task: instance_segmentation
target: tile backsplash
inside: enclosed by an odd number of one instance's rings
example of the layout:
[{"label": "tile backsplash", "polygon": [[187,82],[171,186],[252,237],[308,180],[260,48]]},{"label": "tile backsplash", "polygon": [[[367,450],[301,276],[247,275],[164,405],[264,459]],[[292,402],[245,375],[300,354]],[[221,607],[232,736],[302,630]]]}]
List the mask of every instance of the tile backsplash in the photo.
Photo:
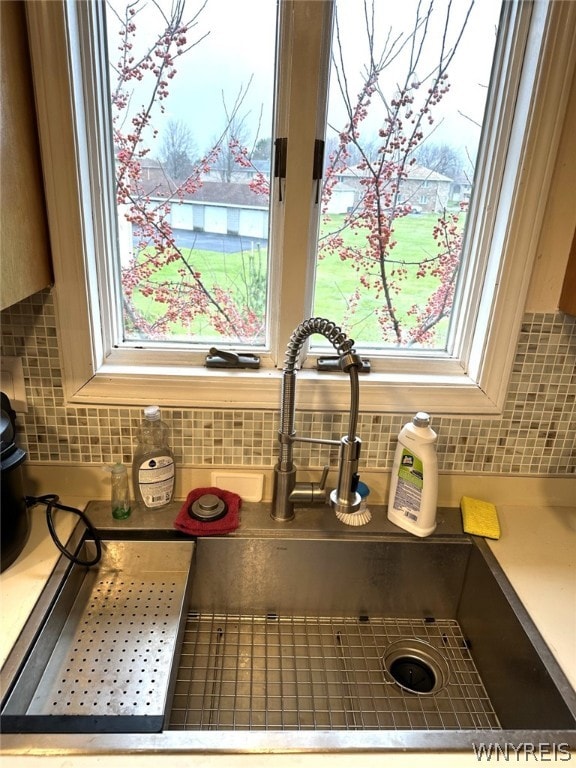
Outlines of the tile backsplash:
[{"label": "tile backsplash", "polygon": [[[435,417],[432,424],[438,433],[439,468],[443,472],[573,476],[576,472],[576,319],[560,313],[526,313],[520,331],[513,370],[503,413],[496,418]],[[142,408],[66,406],[63,396],[54,307],[50,291],[43,291],[1,313],[1,355],[22,357],[29,411],[19,415],[20,442],[31,462],[77,462],[99,464],[116,461],[130,462]],[[172,445],[179,464],[192,466],[270,468],[275,464],[278,422],[277,411],[182,408],[162,408],[163,416],[172,428]],[[357,430],[363,441],[362,465],[370,469],[390,470],[398,431],[411,413],[386,414],[362,412]],[[298,412],[296,427],[299,433],[318,437],[339,438],[347,429],[347,414]],[[329,461],[329,448],[313,444],[297,445],[299,465],[321,466]]]}]

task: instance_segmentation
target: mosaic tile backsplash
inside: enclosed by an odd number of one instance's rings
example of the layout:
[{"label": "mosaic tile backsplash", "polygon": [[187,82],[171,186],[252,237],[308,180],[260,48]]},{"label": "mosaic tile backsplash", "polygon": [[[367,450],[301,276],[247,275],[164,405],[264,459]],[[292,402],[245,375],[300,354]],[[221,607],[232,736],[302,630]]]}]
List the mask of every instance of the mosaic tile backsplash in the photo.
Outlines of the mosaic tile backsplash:
[{"label": "mosaic tile backsplash", "polygon": [[[433,425],[438,433],[439,469],[444,472],[571,476],[576,474],[576,319],[560,313],[526,314],[520,332],[512,376],[502,416],[490,419],[435,417]],[[50,291],[44,291],[1,312],[1,355],[22,357],[29,409],[27,414],[19,414],[20,444],[27,451],[29,461],[101,463],[117,461],[130,462],[142,408],[66,406],[63,396],[53,300]],[[192,466],[270,468],[275,464],[279,413],[273,411],[178,408],[163,408],[163,416],[172,428],[172,445],[179,464]],[[390,470],[398,432],[411,413],[387,414],[364,412],[360,414],[358,432],[363,440],[362,465],[369,469]],[[347,430],[347,414],[298,412],[296,427],[299,433],[336,439]],[[332,458],[326,446],[299,444],[298,464],[320,467]]]}]

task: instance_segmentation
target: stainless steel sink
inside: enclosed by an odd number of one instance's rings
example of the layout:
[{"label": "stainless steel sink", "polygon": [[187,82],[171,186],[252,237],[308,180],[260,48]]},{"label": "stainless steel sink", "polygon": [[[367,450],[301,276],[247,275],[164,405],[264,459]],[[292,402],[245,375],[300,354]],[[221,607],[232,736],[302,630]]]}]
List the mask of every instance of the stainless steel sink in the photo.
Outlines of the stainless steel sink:
[{"label": "stainless steel sink", "polygon": [[[321,511],[309,510],[287,526],[270,523],[264,505],[245,505],[240,530],[226,537],[198,538],[191,569],[191,594],[183,640],[179,645],[173,698],[161,732],[135,734],[127,722],[125,733],[103,733],[89,752],[258,751],[471,750],[476,743],[545,743],[576,746],[576,696],[485,543],[461,533],[458,511],[441,511],[438,532],[424,541],[396,531],[376,509],[372,523],[360,529],[348,528]],[[81,734],[4,734],[3,748],[16,753],[89,749]],[[108,537],[172,537],[173,510],[147,518],[147,531],[135,531],[122,523],[111,522],[97,503],[89,511],[97,527],[106,528]],[[16,681],[21,665],[9,662]]]},{"label": "stainless steel sink", "polygon": [[[399,538],[332,540],[303,538],[257,539],[239,537],[199,540],[194,567],[191,607],[183,658],[172,716],[172,727],[241,728],[265,727],[358,729],[383,728],[454,729],[571,729],[576,721],[552,676],[534,640],[540,640],[518,605],[512,606],[507,586],[485,546],[466,537],[429,539]],[[391,644],[417,637],[439,651],[449,667],[450,682],[436,695],[407,692],[383,671],[383,657]],[[197,709],[199,685],[204,706]]]}]

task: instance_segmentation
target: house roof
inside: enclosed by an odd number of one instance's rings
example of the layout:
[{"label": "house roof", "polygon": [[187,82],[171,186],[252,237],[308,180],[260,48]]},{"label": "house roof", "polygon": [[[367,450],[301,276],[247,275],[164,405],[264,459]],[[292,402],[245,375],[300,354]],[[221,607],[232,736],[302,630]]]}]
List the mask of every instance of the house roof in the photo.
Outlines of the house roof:
[{"label": "house roof", "polygon": [[[436,181],[440,182],[451,183],[452,179],[429,168],[416,164],[407,167],[407,179],[415,181]],[[338,172],[338,176],[342,177],[361,178],[367,175],[365,168],[358,166],[353,166],[349,168]]]},{"label": "house roof", "polygon": [[142,189],[145,194],[157,198],[166,198],[175,197],[187,201],[214,203],[231,206],[252,207],[267,207],[269,201],[262,195],[256,194],[247,183],[242,183],[214,181],[203,181],[200,187],[193,192],[184,191],[181,195],[177,193],[178,185],[166,172],[157,161],[149,160],[141,164],[142,173],[141,178]]},{"label": "house roof", "polygon": [[409,179],[416,180],[427,180],[443,182],[452,182],[451,178],[426,167],[416,164],[410,166],[407,174]]},{"label": "house roof", "polygon": [[248,206],[268,206],[268,201],[266,197],[255,193],[248,184],[242,183],[211,181],[203,181],[201,186],[192,194],[187,193],[183,195],[183,199],[200,202],[216,202],[227,205]]}]

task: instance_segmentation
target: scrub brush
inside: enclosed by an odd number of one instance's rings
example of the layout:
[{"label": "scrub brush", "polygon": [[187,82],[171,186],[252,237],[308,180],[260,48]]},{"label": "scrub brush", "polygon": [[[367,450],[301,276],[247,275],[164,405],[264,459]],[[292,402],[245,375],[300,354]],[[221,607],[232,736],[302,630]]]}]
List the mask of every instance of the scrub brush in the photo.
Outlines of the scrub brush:
[{"label": "scrub brush", "polygon": [[373,518],[369,509],[360,509],[352,513],[336,511],[337,518],[344,523],[351,526],[360,526],[368,523]]},{"label": "scrub brush", "polygon": [[336,511],[336,515],[339,520],[348,525],[355,526],[360,526],[368,523],[372,517],[371,513],[367,506],[367,498],[370,493],[370,490],[366,484],[361,481],[359,481],[357,485],[357,491],[361,498],[361,504],[358,510],[354,512],[346,512]]}]

